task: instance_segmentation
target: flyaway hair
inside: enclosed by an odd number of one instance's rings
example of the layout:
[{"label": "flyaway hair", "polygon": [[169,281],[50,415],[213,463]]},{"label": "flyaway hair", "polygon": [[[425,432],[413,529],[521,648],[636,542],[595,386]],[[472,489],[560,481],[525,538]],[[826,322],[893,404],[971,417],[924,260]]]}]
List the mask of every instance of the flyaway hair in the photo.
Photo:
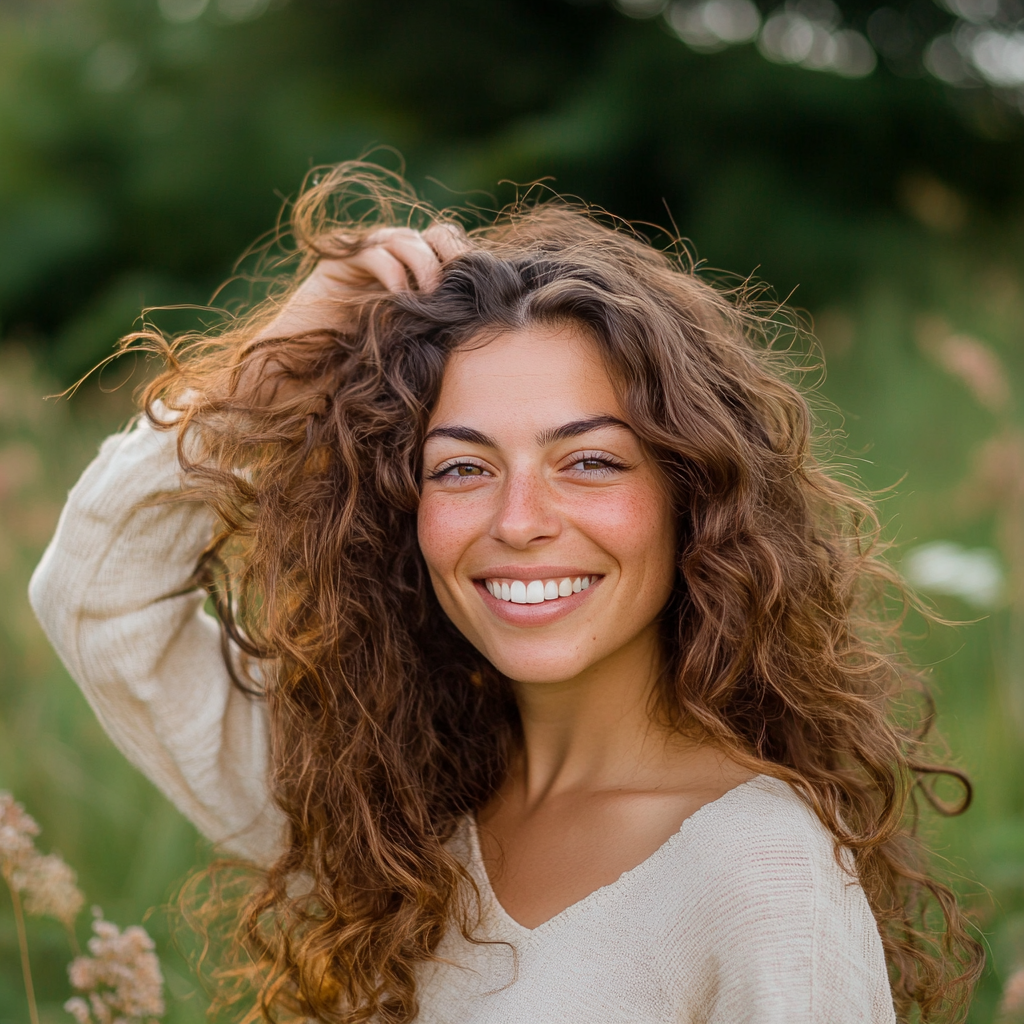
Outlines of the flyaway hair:
[{"label": "flyaway hair", "polygon": [[[314,1018],[331,1024],[413,1021],[417,1010],[416,976],[450,926],[472,937],[477,903],[471,880],[446,843],[498,787],[522,736],[511,687],[447,620],[432,591],[416,537],[421,442],[451,352],[533,324],[570,324],[592,339],[602,354],[630,425],[659,465],[672,494],[678,527],[676,587],[661,619],[666,666],[651,713],[675,728],[705,735],[747,767],[793,783],[852,861],[882,933],[898,1015],[924,1021],[961,1020],[982,956],[951,891],[933,877],[913,835],[911,806],[938,768],[923,761],[930,711],[907,725],[905,710],[924,685],[900,653],[892,602],[906,599],[900,580],[884,559],[872,503],[826,468],[794,363],[776,346],[781,316],[765,315],[750,289],[717,289],[688,260],[656,249],[628,227],[554,200],[515,206],[471,234],[471,250],[444,265],[441,285],[430,294],[369,292],[339,302],[333,327],[282,338],[262,335],[282,299],[270,299],[214,336],[137,334],[127,342],[163,353],[168,366],[143,395],[151,417],[157,397],[183,412],[177,428],[193,498],[210,503],[222,524],[196,574],[216,597],[225,630],[256,668],[238,680],[266,703],[272,744],[272,794],[290,824],[286,851],[265,872],[220,894],[214,871],[198,918],[224,904],[235,907],[237,926],[215,972],[223,983],[220,1006],[237,1020],[247,998],[252,1019]],[[430,218],[404,184],[362,164],[322,171],[292,208],[291,230],[300,262],[289,287],[295,287],[321,256],[355,252],[374,228]],[[263,381],[258,406],[241,397],[255,374]]]}]

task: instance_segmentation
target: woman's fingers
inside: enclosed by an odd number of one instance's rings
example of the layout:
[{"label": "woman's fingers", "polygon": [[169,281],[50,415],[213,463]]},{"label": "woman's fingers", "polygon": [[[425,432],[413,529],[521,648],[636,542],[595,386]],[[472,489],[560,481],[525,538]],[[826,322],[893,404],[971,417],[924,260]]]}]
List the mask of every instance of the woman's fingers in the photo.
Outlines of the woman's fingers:
[{"label": "woman's fingers", "polygon": [[[422,292],[432,291],[440,282],[441,267],[437,252],[428,243],[420,232],[410,229],[386,229],[369,236],[367,252],[374,248],[380,247],[401,262],[409,272],[409,277]],[[410,287],[405,283],[404,288]],[[388,285],[390,290],[395,290]]]},{"label": "woman's fingers", "polygon": [[313,277],[325,278],[344,288],[357,288],[377,284],[394,293],[414,287],[428,293],[440,284],[442,263],[470,250],[471,246],[463,230],[458,225],[447,222],[433,225],[422,233],[410,228],[382,228],[371,233],[358,251],[351,255],[337,258],[325,257]]},{"label": "woman's fingers", "polygon": [[332,267],[341,283],[351,286],[375,280],[392,293],[409,289],[409,281],[406,263],[381,244],[376,244],[363,249],[346,260],[338,261],[336,268]]},{"label": "woman's fingers", "polygon": [[[441,281],[442,263],[470,250],[471,244],[460,227],[451,223],[437,223],[422,233],[409,228],[383,228],[371,233],[359,250],[346,256],[325,256],[293,294],[284,307],[258,336],[265,337],[313,329],[330,324],[337,315],[336,305],[339,300],[365,289],[383,288],[394,293],[416,288],[423,292],[433,291]],[[350,239],[340,236],[338,241],[350,243]]]},{"label": "woman's fingers", "polygon": [[471,244],[461,226],[451,222],[441,222],[433,225],[422,233],[422,238],[436,253],[439,259],[443,262],[456,258],[471,249]]},{"label": "woman's fingers", "polygon": [[[364,253],[378,249],[382,249],[401,262],[408,272],[409,278],[421,291],[430,292],[440,283],[442,263],[458,256],[469,250],[471,246],[463,230],[454,223],[447,222],[433,225],[422,233],[409,228],[392,228],[382,229],[370,235]],[[389,290],[396,291],[409,287],[409,283],[405,282],[396,288],[390,278],[380,280]]]}]

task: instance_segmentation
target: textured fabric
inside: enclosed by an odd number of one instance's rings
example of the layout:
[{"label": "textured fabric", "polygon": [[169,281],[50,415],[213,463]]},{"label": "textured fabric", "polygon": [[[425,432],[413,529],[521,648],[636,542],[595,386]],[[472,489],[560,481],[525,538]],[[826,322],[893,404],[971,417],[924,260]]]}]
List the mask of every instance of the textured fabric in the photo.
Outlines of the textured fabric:
[{"label": "textured fabric", "polygon": [[[761,775],[698,811],[649,859],[537,928],[527,930],[506,915],[490,889],[471,819],[452,843],[479,885],[482,914],[474,945],[452,930],[420,978],[421,1024],[888,1024],[895,1020],[879,935],[862,888],[837,864],[830,835],[788,785]],[[268,735],[263,707],[233,686],[223,663],[218,627],[203,611],[203,595],[190,586],[192,570],[214,524],[210,512],[193,502],[153,503],[180,487],[175,435],[141,425],[108,439],[69,497],[57,531],[30,584],[30,600],[49,637],[115,743],[210,839],[228,851],[267,864],[281,847],[284,821],[267,797]]]},{"label": "textured fabric", "polygon": [[469,823],[461,840],[464,857],[482,894],[483,934],[498,945],[471,945],[451,933],[438,951],[441,955],[464,966],[457,970],[442,964],[424,987],[420,1019],[425,1024],[523,1024],[541,1022],[640,1024],[879,1024],[895,1020],[878,931],[863,891],[836,862],[831,838],[789,785],[761,775],[697,811],[666,844],[640,865],[533,930],[511,920],[494,897],[481,862],[474,828]]},{"label": "textured fabric", "polygon": [[53,539],[30,582],[29,599],[47,635],[115,743],[201,831],[227,851],[265,864],[274,858],[283,828],[280,812],[267,799],[268,742],[264,709],[232,684],[222,658],[219,625],[203,611],[204,594],[189,584],[197,559],[211,536],[214,517],[197,503],[146,504],[180,489],[175,433],[155,431],[145,421],[133,430],[109,437],[70,494]]}]

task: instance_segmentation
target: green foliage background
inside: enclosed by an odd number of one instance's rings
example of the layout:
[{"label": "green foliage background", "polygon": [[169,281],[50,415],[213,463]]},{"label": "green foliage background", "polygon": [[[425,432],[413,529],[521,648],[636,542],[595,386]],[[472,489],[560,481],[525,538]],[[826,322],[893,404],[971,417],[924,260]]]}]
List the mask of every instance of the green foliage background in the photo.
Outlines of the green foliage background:
[{"label": "green foliage background", "polygon": [[[0,728],[0,785],[20,798],[44,826],[41,847],[59,849],[78,870],[89,898],[124,926],[162,905],[204,850],[192,829],[113,749],[36,627],[24,595],[29,574],[53,528],[64,493],[104,435],[131,415],[130,395],[88,384],[72,402],[42,401],[102,358],[146,306],[205,303],[247,245],[268,229],[310,166],[358,156],[376,144],[401,152],[410,180],[432,202],[493,209],[515,194],[508,183],[541,179],[628,218],[675,224],[711,266],[758,275],[815,316],[829,371],[823,389],[846,423],[848,455],[869,487],[889,488],[882,507],[897,552],[932,538],[1000,548],[1012,584],[1024,571],[1008,537],[1024,488],[1024,466],[1006,462],[1005,489],[985,504],[971,483],[982,445],[995,435],[1018,436],[1024,378],[1024,120],[983,89],[951,93],[924,76],[898,76],[884,67],[860,82],[769,64],[750,45],[702,56],[687,50],[658,19],[632,20],[604,3],[524,0],[290,0],[239,20],[239,2],[216,1],[196,20],[176,25],[161,15],[156,0],[0,2]],[[941,727],[953,756],[977,781],[977,803],[963,819],[931,824],[948,871],[971,902],[992,953],[970,1020],[993,1021],[1003,982],[1024,959],[1024,671],[1011,641],[1016,612],[1004,606],[959,629],[931,630],[911,643],[934,672]],[[995,415],[928,355],[927,339],[936,333],[973,335],[998,353],[1014,398]],[[58,929],[32,923],[33,954],[45,1019],[64,1020],[66,944]],[[157,913],[148,918],[168,970],[172,1022],[199,1020],[204,1006]],[[0,901],[0,1024],[26,1021],[10,907]],[[912,0],[914,16],[941,27],[950,18],[928,0]],[[976,620],[977,611],[953,598],[936,598],[941,613]],[[158,315],[169,329],[193,326],[200,314],[179,310]],[[861,25],[871,8],[842,7],[851,24]],[[117,366],[101,379],[109,387],[131,368]]]}]

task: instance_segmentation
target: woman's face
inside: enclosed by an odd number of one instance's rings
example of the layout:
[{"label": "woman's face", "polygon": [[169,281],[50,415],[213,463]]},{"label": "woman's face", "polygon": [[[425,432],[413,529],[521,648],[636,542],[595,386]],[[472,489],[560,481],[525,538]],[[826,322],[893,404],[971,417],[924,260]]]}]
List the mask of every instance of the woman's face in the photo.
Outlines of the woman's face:
[{"label": "woman's face", "polygon": [[424,480],[418,516],[419,542],[440,603],[455,625],[498,670],[518,682],[568,681],[646,634],[652,636],[673,584],[675,537],[670,501],[658,471],[627,424],[595,343],[577,328],[537,326],[455,352],[449,362],[423,450]]}]

